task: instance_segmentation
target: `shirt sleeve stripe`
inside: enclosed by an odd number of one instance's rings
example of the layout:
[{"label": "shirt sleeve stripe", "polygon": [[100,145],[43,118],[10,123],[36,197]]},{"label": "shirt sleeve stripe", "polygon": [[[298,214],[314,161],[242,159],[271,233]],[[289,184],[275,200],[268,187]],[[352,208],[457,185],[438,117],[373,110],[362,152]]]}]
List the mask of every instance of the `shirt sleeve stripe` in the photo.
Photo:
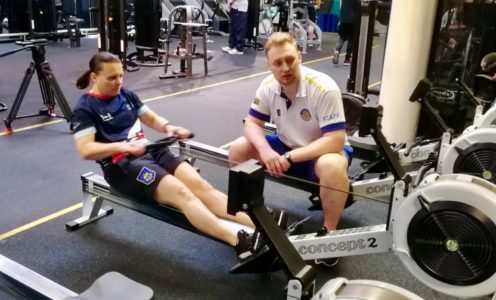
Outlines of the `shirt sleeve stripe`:
[{"label": "shirt sleeve stripe", "polygon": [[95,127],[89,127],[74,133],[74,139],[76,140],[84,136],[90,135],[92,134],[96,134],[97,131]]},{"label": "shirt sleeve stripe", "polygon": [[139,117],[140,116],[149,110],[150,110],[149,106],[145,105],[143,105],[138,109],[137,113]]},{"label": "shirt sleeve stripe", "polygon": [[344,122],[340,122],[338,123],[330,124],[325,126],[321,128],[321,132],[324,134],[325,133],[334,131],[339,130],[346,129],[346,123]]},{"label": "shirt sleeve stripe", "polygon": [[268,115],[263,114],[251,108],[250,107],[249,114],[249,115],[263,121],[268,122],[270,121],[270,116]]}]

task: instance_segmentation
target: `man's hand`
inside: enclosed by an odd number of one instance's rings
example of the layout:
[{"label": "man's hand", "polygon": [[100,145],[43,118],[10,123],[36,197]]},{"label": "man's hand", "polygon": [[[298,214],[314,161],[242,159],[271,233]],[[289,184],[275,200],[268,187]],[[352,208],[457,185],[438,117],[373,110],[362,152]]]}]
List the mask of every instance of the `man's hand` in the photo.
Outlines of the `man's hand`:
[{"label": "man's hand", "polygon": [[284,157],[273,150],[269,149],[260,153],[260,157],[263,163],[268,171],[270,175],[278,177],[282,176],[290,167],[291,165]]}]

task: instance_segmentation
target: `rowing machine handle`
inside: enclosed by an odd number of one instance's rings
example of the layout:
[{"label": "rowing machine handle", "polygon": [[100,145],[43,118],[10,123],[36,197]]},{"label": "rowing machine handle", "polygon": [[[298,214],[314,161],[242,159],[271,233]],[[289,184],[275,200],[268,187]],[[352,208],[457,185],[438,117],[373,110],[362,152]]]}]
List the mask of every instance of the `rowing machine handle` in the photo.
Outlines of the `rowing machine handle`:
[{"label": "rowing machine handle", "polygon": [[[162,139],[150,143],[145,146],[146,152],[150,151],[164,148],[169,146],[180,140],[180,138],[177,134],[173,134]],[[187,138],[193,138],[194,134],[193,133]]]}]

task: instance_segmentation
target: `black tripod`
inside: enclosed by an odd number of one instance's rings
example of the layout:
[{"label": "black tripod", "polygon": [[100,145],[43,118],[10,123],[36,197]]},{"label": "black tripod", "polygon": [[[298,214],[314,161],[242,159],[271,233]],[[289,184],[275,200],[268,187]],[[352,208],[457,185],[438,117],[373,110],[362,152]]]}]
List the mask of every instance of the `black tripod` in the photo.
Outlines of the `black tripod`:
[{"label": "black tripod", "polygon": [[[30,63],[17,94],[11,110],[8,116],[4,121],[6,128],[5,133],[13,133],[11,126],[12,121],[16,119],[47,115],[53,117],[62,117],[69,123],[71,116],[71,110],[57,82],[49,64],[46,60],[45,55],[45,50],[46,40],[36,40],[32,41],[17,42],[22,48],[17,49],[0,54],[0,57],[2,57],[28,49],[32,51],[33,62]],[[19,116],[17,114],[28,87],[35,71],[37,74],[42,96],[43,102],[46,107],[41,109],[38,114],[34,114]],[[61,109],[64,116],[57,116],[54,110],[56,100]]]}]

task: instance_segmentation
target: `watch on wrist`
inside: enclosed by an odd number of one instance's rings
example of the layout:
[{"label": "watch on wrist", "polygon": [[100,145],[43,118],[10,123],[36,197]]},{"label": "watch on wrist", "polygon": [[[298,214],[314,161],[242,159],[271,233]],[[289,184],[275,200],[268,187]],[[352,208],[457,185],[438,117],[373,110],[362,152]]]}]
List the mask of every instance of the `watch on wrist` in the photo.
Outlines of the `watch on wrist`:
[{"label": "watch on wrist", "polygon": [[287,152],[283,155],[286,160],[292,165],[294,163],[291,157],[291,156],[290,152]]}]

